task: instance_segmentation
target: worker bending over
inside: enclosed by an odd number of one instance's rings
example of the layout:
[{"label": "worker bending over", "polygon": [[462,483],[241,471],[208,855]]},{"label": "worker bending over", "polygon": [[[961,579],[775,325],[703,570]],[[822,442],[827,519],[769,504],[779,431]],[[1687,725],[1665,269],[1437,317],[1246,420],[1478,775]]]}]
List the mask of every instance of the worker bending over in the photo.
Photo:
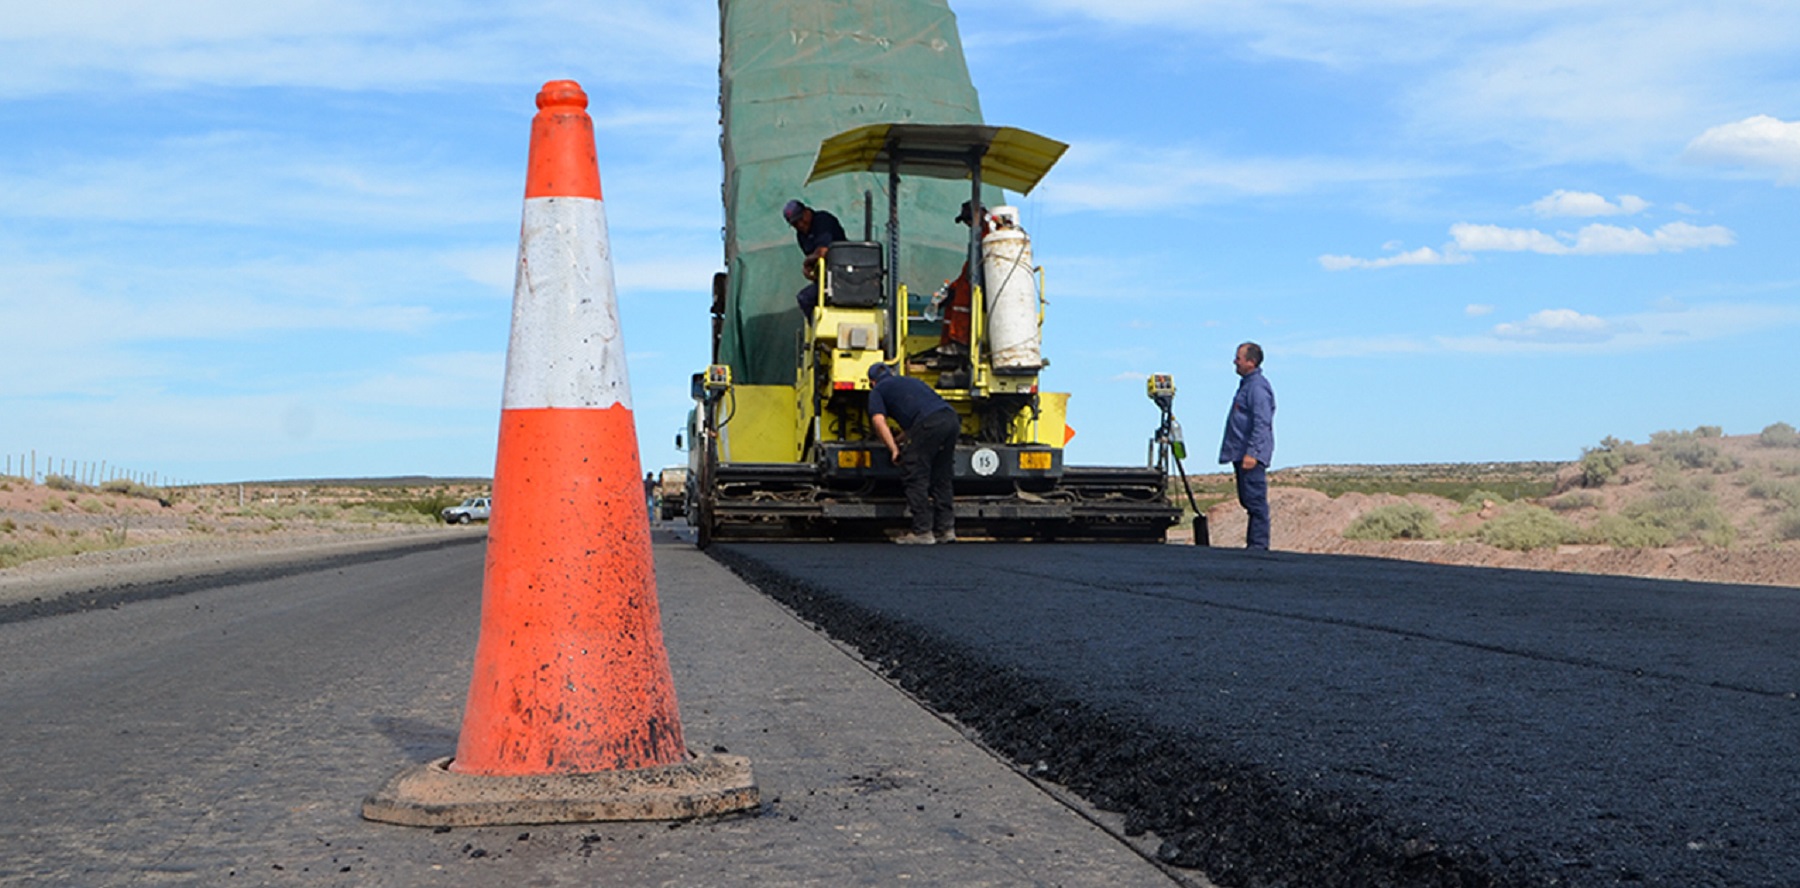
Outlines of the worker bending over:
[{"label": "worker bending over", "polygon": [[[869,368],[870,391],[868,408],[877,436],[888,449],[892,462],[902,470],[912,530],[895,541],[901,544],[922,545],[954,542],[954,487],[955,449],[961,425],[960,415],[929,386],[918,379],[896,375],[890,366],[878,362]],[[907,445],[902,451],[886,421],[890,416],[901,426]]]}]

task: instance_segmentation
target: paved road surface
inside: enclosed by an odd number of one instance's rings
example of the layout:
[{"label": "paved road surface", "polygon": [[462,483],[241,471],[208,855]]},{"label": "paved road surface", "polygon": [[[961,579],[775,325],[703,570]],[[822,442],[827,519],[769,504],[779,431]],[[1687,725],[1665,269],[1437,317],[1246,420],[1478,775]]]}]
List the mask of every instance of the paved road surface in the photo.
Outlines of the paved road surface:
[{"label": "paved road surface", "polygon": [[[1800,883],[1800,700],[1800,590],[1472,570],[1360,559],[1147,546],[768,546],[718,547],[717,553],[1040,775],[1074,787],[1161,843],[1159,855],[1229,885],[1598,885],[1789,886]],[[313,885],[814,884],[1159,885],[1173,880],[1017,776],[690,547],[664,542],[657,551],[665,620],[689,743],[750,756],[768,801],[758,814],[697,823],[421,830],[366,823],[355,816],[360,798],[402,766],[452,751],[477,623],[481,547],[474,544],[131,591],[110,608],[39,617],[9,610],[0,627],[0,883],[96,886],[178,884]]]},{"label": "paved road surface", "polygon": [[358,817],[360,799],[405,765],[452,753],[477,629],[482,545],[470,544],[364,560],[131,590],[117,607],[38,617],[11,610],[0,634],[0,885],[183,885],[504,886],[544,885],[1173,885],[1157,867],[1061,805],[688,545],[657,545],[660,595],[687,740],[695,748],[719,746],[752,759],[766,804],[755,814],[680,825],[620,824],[433,830],[368,823]]},{"label": "paved road surface", "polygon": [[717,555],[902,678],[913,691],[982,730],[986,741],[1165,837],[1163,858],[1204,868],[1219,883],[1271,885],[1554,885],[1799,886],[1800,874],[1800,590],[1445,567],[1368,559],[1159,546],[960,545],[949,547],[769,545],[716,547]]}]

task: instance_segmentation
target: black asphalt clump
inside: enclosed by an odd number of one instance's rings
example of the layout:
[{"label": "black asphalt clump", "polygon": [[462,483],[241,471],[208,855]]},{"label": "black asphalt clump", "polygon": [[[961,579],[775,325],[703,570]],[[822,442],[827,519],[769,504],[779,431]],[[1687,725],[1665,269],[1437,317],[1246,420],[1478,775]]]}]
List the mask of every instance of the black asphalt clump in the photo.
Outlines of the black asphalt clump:
[{"label": "black asphalt clump", "polygon": [[708,550],[715,559],[834,638],[852,645],[906,690],[978,733],[981,741],[1035,776],[1064,785],[1102,810],[1124,814],[1127,834],[1154,833],[1163,840],[1156,857],[1173,866],[1196,869],[1224,888],[1498,888],[1558,884],[1537,860],[1500,861],[1482,851],[1434,839],[1329,789],[1305,784],[1233,756],[1218,746],[1093,707],[1037,677],[985,660],[978,652],[940,640],[914,626],[878,615],[843,598],[779,572],[739,547],[715,546]]},{"label": "black asphalt clump", "polygon": [[266,581],[401,557],[412,554],[485,541],[485,535],[432,540],[365,551],[326,556],[311,560],[197,573],[193,575],[152,582],[123,582],[98,586],[48,599],[36,599],[0,606],[0,625],[79,612],[117,608],[125,604],[176,597],[216,586]]}]

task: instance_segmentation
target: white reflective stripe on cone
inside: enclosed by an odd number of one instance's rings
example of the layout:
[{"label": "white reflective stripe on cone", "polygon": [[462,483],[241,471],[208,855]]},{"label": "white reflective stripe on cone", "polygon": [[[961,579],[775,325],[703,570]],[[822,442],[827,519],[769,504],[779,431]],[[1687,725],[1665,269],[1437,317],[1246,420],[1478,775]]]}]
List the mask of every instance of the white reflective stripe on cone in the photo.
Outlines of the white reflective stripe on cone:
[{"label": "white reflective stripe on cone", "polygon": [[587,198],[551,197],[525,200],[511,333],[506,369],[503,407],[508,409],[632,407],[625,355],[620,334],[613,272],[603,202]]}]

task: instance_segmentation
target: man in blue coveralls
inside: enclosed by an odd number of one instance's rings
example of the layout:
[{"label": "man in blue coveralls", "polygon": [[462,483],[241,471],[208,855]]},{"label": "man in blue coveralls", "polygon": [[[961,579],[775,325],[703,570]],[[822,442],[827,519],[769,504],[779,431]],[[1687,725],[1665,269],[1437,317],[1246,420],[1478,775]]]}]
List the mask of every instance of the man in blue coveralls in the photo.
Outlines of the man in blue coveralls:
[{"label": "man in blue coveralls", "polygon": [[[889,450],[891,461],[902,469],[912,532],[895,539],[899,544],[922,545],[954,542],[954,488],[955,447],[961,424],[960,415],[929,386],[918,379],[896,375],[890,366],[877,362],[867,371],[870,384],[868,411],[877,435]],[[907,442],[903,452],[886,422],[890,416],[903,428]]]},{"label": "man in blue coveralls", "polygon": [[1237,348],[1234,364],[1240,380],[1226,423],[1219,462],[1233,465],[1239,502],[1248,513],[1246,548],[1268,550],[1270,541],[1270,516],[1267,494],[1266,470],[1273,453],[1273,417],[1276,407],[1272,387],[1261,371],[1263,349],[1255,342],[1245,342]]}]

